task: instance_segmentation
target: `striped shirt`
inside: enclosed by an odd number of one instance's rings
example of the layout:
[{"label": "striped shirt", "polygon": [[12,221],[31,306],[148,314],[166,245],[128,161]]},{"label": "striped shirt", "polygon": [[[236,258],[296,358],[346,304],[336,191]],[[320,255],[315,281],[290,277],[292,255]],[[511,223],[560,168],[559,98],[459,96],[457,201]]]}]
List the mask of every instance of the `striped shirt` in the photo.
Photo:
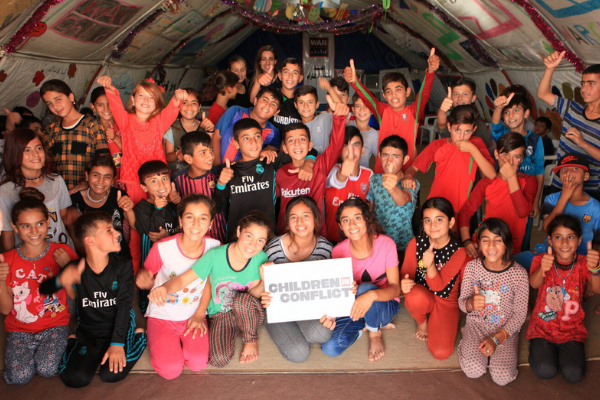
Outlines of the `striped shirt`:
[{"label": "striped shirt", "polygon": [[[583,139],[591,145],[600,149],[600,119],[590,120],[585,115],[585,107],[573,101],[565,99],[556,95],[552,109],[558,112],[563,121],[562,130],[559,145],[557,152],[557,160],[568,153],[574,153],[583,155],[589,161],[589,170],[590,176],[589,180],[584,182],[584,191],[597,192],[600,184],[600,161],[596,160],[573,142],[566,138],[565,134],[569,128],[574,127],[580,131]],[[558,175],[553,178],[552,185],[561,189],[562,184]]]},{"label": "striped shirt", "polygon": [[[178,171],[172,175],[172,180],[175,184],[177,190],[182,198],[191,194],[202,194],[213,199],[218,177],[211,171],[209,171],[203,175],[193,178],[189,174],[189,169]],[[227,243],[226,238],[226,222],[223,212],[216,214],[213,220],[212,227],[207,234],[209,236],[223,243]]]},{"label": "striped shirt", "polygon": [[[266,251],[269,261],[278,264],[289,263],[291,262],[285,253],[282,241],[282,239],[285,235],[272,238],[267,245],[265,252]],[[317,243],[311,254],[303,261],[313,261],[331,259],[331,253],[333,246],[329,241],[324,238],[319,236],[317,240]]]}]

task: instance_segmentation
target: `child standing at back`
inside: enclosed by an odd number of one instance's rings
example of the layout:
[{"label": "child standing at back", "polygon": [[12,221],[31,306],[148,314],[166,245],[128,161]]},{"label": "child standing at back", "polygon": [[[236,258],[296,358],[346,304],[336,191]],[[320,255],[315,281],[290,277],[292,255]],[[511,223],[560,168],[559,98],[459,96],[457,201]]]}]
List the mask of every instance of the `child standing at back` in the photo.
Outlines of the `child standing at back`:
[{"label": "child standing at back", "polygon": [[413,177],[417,171],[426,172],[435,161],[436,165],[436,173],[428,198],[443,197],[451,202],[456,215],[469,197],[474,184],[478,168],[482,170],[483,175],[489,179],[494,179],[496,175],[494,163],[484,143],[480,138],[472,136],[475,129],[475,122],[477,115],[477,110],[471,105],[462,105],[454,108],[448,119],[448,127],[452,136],[448,139],[437,139],[426,147],[406,172],[402,184],[403,188],[413,189],[417,188]]},{"label": "child standing at back", "polygon": [[[181,139],[181,149],[184,161],[189,165],[190,168],[175,172],[172,176],[172,180],[175,185],[175,189],[183,198],[191,194],[202,194],[212,199],[215,194],[217,178],[213,170],[213,165],[214,156],[211,141],[211,137],[205,132],[200,130],[186,133]],[[212,223],[208,233],[209,236],[223,243],[226,241],[226,222],[223,212],[219,212],[214,215]]]},{"label": "child standing at back", "polygon": [[[199,371],[205,368],[208,362],[208,338],[205,318],[206,308],[199,307],[206,281],[198,278],[181,290],[170,294],[166,307],[158,307],[154,304],[149,305],[146,314],[148,318],[148,342],[151,364],[158,374],[166,379],[173,379],[181,374],[184,366],[193,371]],[[136,273],[136,284],[140,289],[149,290],[159,286],[176,276],[183,275],[204,254],[211,249],[220,245],[219,241],[205,236],[211,225],[215,209],[213,201],[204,195],[192,194],[181,201],[176,209],[183,232],[163,241],[152,247],[143,267]]]},{"label": "child standing at back", "polygon": [[99,376],[103,382],[117,382],[125,378],[144,351],[146,344],[146,337],[142,329],[135,327],[135,315],[132,309],[134,284],[132,262],[116,254],[120,249],[119,234],[112,225],[112,217],[102,211],[92,211],[82,215],[75,223],[75,235],[77,240],[84,244],[86,259],[82,258],[77,266],[69,264],[57,278],[47,279],[40,287],[40,293],[51,294],[63,287],[75,287],[77,295],[78,322],[77,335],[68,339],[68,343],[59,370],[60,376],[66,386],[76,388],[88,386],[100,365]]},{"label": "child standing at back", "polygon": [[[402,169],[407,169],[415,158],[416,154],[416,137],[418,121],[422,118],[427,103],[429,99],[435,73],[439,67],[440,58],[434,53],[436,49],[432,48],[428,61],[428,66],[422,90],[417,95],[417,100],[407,107],[406,102],[410,95],[411,91],[405,78],[399,73],[389,73],[384,76],[382,83],[384,91],[383,95],[388,104],[378,101],[357,79],[353,60],[349,60],[351,65],[344,70],[344,78],[355,90],[365,104],[377,118],[380,125],[379,141],[378,146],[386,137],[396,134],[405,139],[408,145],[409,162]],[[375,173],[383,173],[381,162],[377,157],[374,169]]]},{"label": "child standing at back", "polygon": [[122,148],[121,133],[119,128],[113,117],[106,95],[105,89],[102,87],[97,87],[91,92],[90,99],[90,105],[92,109],[96,114],[101,126],[104,130],[106,137],[109,151],[113,159],[116,169],[114,177],[117,181],[120,177],[120,170],[122,158]]},{"label": "child standing at back", "polygon": [[368,168],[371,164],[371,158],[376,158],[378,153],[379,131],[371,127],[369,123],[373,114],[356,92],[352,98],[353,101],[352,112],[355,118],[349,122],[348,125],[357,127],[360,131],[363,141],[363,148],[364,150],[360,158],[360,166]]},{"label": "child standing at back", "polygon": [[62,176],[69,190],[73,188],[83,179],[87,162],[96,155],[109,152],[105,134],[99,123],[92,118],[86,117],[77,111],[75,107],[75,97],[69,86],[61,80],[54,79],[44,82],[40,89],[40,93],[49,110],[61,120],[46,127],[46,134],[43,139],[47,147],[52,153],[55,168],[54,172]]}]

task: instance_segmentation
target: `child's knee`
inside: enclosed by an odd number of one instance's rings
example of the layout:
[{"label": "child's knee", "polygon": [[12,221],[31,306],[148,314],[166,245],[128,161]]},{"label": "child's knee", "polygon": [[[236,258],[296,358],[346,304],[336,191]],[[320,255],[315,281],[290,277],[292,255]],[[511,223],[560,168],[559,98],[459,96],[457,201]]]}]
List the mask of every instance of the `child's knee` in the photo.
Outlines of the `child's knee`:
[{"label": "child's knee", "polygon": [[228,355],[223,353],[215,353],[217,354],[212,354],[209,360],[209,364],[215,367],[219,368],[223,368],[227,366],[231,360],[233,358]]},{"label": "child's knee", "polygon": [[360,284],[359,284],[357,289],[357,293],[356,296],[359,296],[371,290],[375,290],[380,288],[379,287],[373,283],[369,282],[364,282]]},{"label": "child's knee", "polygon": [[208,366],[208,357],[204,356],[204,357],[200,356],[190,359],[185,362],[185,364],[190,371],[198,372],[204,369]]},{"label": "child's knee", "polygon": [[572,365],[562,366],[561,364],[561,372],[563,377],[567,382],[572,383],[577,383],[584,379],[585,374],[585,370],[584,366],[580,365]]},{"label": "child's knee", "polygon": [[61,379],[65,385],[65,386],[73,388],[79,388],[84,387],[90,384],[90,383],[93,378],[93,374],[89,374],[84,371],[80,370],[74,371],[63,371],[60,375]]},{"label": "child's knee", "polygon": [[182,359],[174,360],[176,359],[161,359],[160,362],[156,362],[152,361],[151,364],[154,369],[158,375],[168,380],[171,380],[176,378],[182,373],[184,365]]},{"label": "child's knee", "polygon": [[16,370],[10,369],[7,368],[4,375],[5,380],[7,384],[22,385],[28,383],[32,379],[35,374],[35,370],[32,368],[28,368]]},{"label": "child's knee", "polygon": [[444,360],[448,358],[453,354],[454,350],[453,345],[452,347],[446,346],[438,346],[434,347],[430,347],[429,350],[433,357],[438,360]]},{"label": "child's knee", "polygon": [[329,340],[331,341],[326,342],[321,345],[322,352],[327,355],[331,357],[336,357],[340,355],[344,352],[346,348],[339,345],[337,343],[332,340]]},{"label": "child's knee", "polygon": [[494,382],[500,386],[504,386],[510,383],[516,379],[517,375],[517,370],[511,371],[506,370],[508,369],[503,369],[499,371],[493,368],[490,368],[490,374]]},{"label": "child's knee", "polygon": [[552,363],[535,362],[531,362],[531,357],[530,360],[530,366],[532,370],[538,378],[543,379],[551,379],[558,373],[558,368],[556,364]]},{"label": "child's knee", "polygon": [[285,350],[281,352],[284,358],[288,361],[295,363],[301,363],[308,359],[310,352],[310,345],[302,343],[300,344],[296,344]]}]

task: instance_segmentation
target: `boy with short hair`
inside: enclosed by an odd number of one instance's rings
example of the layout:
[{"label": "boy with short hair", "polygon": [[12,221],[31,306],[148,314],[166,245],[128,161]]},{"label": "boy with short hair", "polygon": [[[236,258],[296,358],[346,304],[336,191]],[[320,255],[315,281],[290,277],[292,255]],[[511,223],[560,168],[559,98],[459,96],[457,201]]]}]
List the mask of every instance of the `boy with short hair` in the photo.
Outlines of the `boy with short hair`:
[{"label": "boy with short hair", "polygon": [[[213,165],[214,156],[211,142],[211,138],[201,127],[199,130],[186,133],[181,139],[181,151],[184,161],[189,165],[189,169],[178,171],[172,175],[172,180],[175,185],[176,190],[182,198],[194,193],[205,195],[210,198],[213,198],[215,193],[217,178],[213,170]],[[218,240],[222,243],[226,243],[226,237],[225,233],[226,225],[224,214],[221,212],[216,214],[212,221],[212,225],[208,233],[211,237]]]},{"label": "boy with short hair", "polygon": [[[354,61],[350,59],[350,66],[344,70],[344,78],[355,90],[366,105],[376,117],[380,125],[378,146],[387,137],[396,134],[405,139],[408,145],[408,151],[409,161],[403,166],[404,171],[408,168],[416,155],[416,135],[419,121],[423,116],[426,105],[429,99],[435,73],[439,67],[439,58],[435,53],[433,48],[428,59],[428,65],[422,90],[417,95],[417,99],[408,107],[406,103],[411,91],[406,80],[400,73],[393,72],[385,75],[382,82],[384,92],[383,95],[388,104],[378,101],[356,78],[356,71],[354,67]],[[378,156],[374,168],[375,173],[384,173]]]},{"label": "boy with short hair", "polygon": [[[448,89],[448,96],[443,101],[438,111],[436,129],[441,138],[450,138],[450,133],[447,127],[447,118],[451,109],[459,105],[463,105],[474,104],[476,100],[476,83],[472,80],[468,78],[459,78],[452,83]],[[491,155],[497,146],[492,136],[490,130],[483,120],[476,118],[476,130],[473,135],[482,139],[486,145]]]},{"label": "boy with short hair", "polygon": [[[323,216],[323,205],[327,176],[337,161],[343,148],[345,125],[345,119],[349,111],[348,105],[341,103],[334,103],[328,94],[327,99],[334,114],[326,113],[332,116],[333,121],[333,133],[331,141],[321,154],[316,157],[312,181],[301,181],[291,170],[303,167],[309,152],[314,147],[311,138],[312,131],[305,124],[295,124],[289,125],[284,133],[282,146],[285,153],[291,157],[291,163],[278,170],[276,176],[276,194],[280,199],[280,209],[277,226],[280,234],[284,233],[286,228],[285,213],[287,205],[292,199],[301,195],[307,195],[314,199]],[[321,235],[326,236],[326,228],[324,224],[321,228]],[[298,100],[302,99],[301,95]]]},{"label": "boy with short hair", "polygon": [[245,118],[251,118],[258,122],[261,127],[261,133],[263,144],[266,150],[271,150],[278,151],[281,144],[281,138],[279,130],[269,121],[272,117],[278,113],[283,102],[282,94],[278,90],[271,87],[263,87],[258,93],[254,101],[254,107],[248,109],[237,106],[230,107],[219,120],[215,127],[215,130],[212,136],[212,143],[214,151],[214,160],[215,164],[220,164],[227,158],[232,162],[237,160],[242,157],[239,151],[235,146],[233,136],[233,127],[236,122]]},{"label": "boy with short hair", "polygon": [[452,203],[456,216],[468,198],[475,181],[478,167],[486,178],[492,179],[496,178],[495,164],[482,139],[473,136],[477,111],[473,105],[462,105],[454,108],[448,118],[448,128],[451,133],[450,139],[437,139],[430,144],[422,151],[414,162],[406,171],[402,184],[402,188],[413,189],[417,188],[413,177],[417,171],[426,172],[432,164],[436,162],[436,173],[428,198],[437,197],[444,197]]},{"label": "boy with short hair", "polygon": [[336,214],[339,207],[344,201],[353,197],[359,197],[366,201],[369,190],[369,184],[373,171],[368,168],[361,165],[360,162],[365,151],[363,144],[363,137],[360,131],[354,126],[347,125],[345,131],[344,146],[341,155],[342,163],[334,166],[328,175],[325,192],[325,223],[327,230],[326,238],[332,242],[337,242],[341,241],[339,233],[339,225],[336,221]]},{"label": "boy with short hair", "polygon": [[148,194],[148,198],[140,200],[135,206],[135,228],[141,238],[141,261],[143,265],[153,243],[165,237],[172,235],[178,226],[178,220],[176,210],[176,205],[181,199],[179,195],[170,179],[170,172],[167,165],[163,162],[158,160],[155,160],[146,162],[139,167],[138,174],[142,190]]},{"label": "boy with short hair", "polygon": [[301,63],[297,58],[289,57],[283,61],[281,70],[278,74],[279,79],[281,82],[281,93],[283,96],[283,102],[278,113],[272,117],[270,121],[279,131],[281,133],[286,126],[292,123],[296,123],[301,122],[301,118],[295,106],[294,90],[296,89],[299,83],[303,81],[303,76]]},{"label": "boy with short hair", "polygon": [[333,78],[329,80],[329,84],[335,94],[341,103],[348,104],[349,100],[349,86],[342,76],[338,76]]},{"label": "boy with short hair", "polygon": [[542,138],[542,140],[544,151],[544,155],[547,156],[554,155],[555,151],[554,145],[550,136],[549,135],[552,129],[552,123],[550,119],[542,116],[536,119],[534,125],[533,132]]},{"label": "boy with short hair", "polygon": [[141,328],[136,329],[134,313],[132,309],[134,283],[132,261],[116,254],[120,250],[119,233],[113,228],[111,216],[104,212],[97,210],[84,213],[75,223],[75,238],[84,245],[86,258],[82,258],[77,266],[73,263],[65,268],[57,278],[51,278],[40,285],[40,292],[51,294],[63,287],[75,286],[77,294],[78,322],[77,337],[70,337],[59,370],[60,376],[66,386],[75,388],[87,386],[91,382],[98,366],[100,379],[105,382],[117,382],[125,378],[144,351],[146,344],[146,336]]},{"label": "boy with short hair", "polygon": [[357,127],[360,131],[363,141],[363,152],[360,158],[360,166],[369,168],[372,157],[377,157],[378,151],[378,145],[379,131],[373,128],[369,124],[372,116],[372,112],[365,104],[358,94],[355,93],[352,98],[353,102],[352,111],[354,115],[354,119],[349,122],[348,125]]},{"label": "boy with short hair", "polygon": [[[537,189],[532,211],[530,215],[532,219],[539,214],[540,200],[543,187],[544,171],[544,153],[543,144],[541,138],[525,128],[525,122],[530,113],[531,104],[526,96],[511,94],[508,97],[504,96],[497,97],[494,102],[495,108],[492,117],[492,136],[496,141],[503,135],[509,132],[516,132],[520,134],[525,138],[526,144],[526,149],[525,156],[519,167],[519,171],[527,174],[536,176],[537,182]],[[527,249],[529,245],[530,222],[528,222],[528,227],[526,235],[524,239],[524,245]],[[502,119],[506,125],[502,124]]]},{"label": "boy with short hair", "polygon": [[[257,209],[265,213],[272,222],[276,225],[275,206],[275,179],[276,171],[290,160],[289,156],[281,151],[276,158],[272,154],[274,161],[269,163],[262,161],[261,153],[263,142],[260,123],[247,117],[236,122],[233,129],[233,142],[235,146],[241,152],[241,160],[232,165],[229,159],[225,159],[225,165],[221,165],[215,196],[218,212],[224,211],[227,216],[227,237],[231,239],[235,238],[236,230],[239,220],[250,211]],[[305,164],[314,163],[313,159]],[[314,153],[308,156],[314,158]],[[298,173],[297,169],[292,173]]]},{"label": "boy with short hair", "polygon": [[402,182],[405,176],[402,170],[403,165],[409,161],[408,153],[408,146],[405,140],[397,135],[393,135],[386,138],[381,142],[379,154],[385,174],[376,174],[371,177],[369,192],[367,198],[386,234],[393,239],[396,244],[400,265],[404,258],[404,253],[409,242],[414,236],[412,225],[412,219],[418,199],[417,195],[420,189],[420,183],[414,179],[414,185],[409,188],[403,187]]},{"label": "boy with short hair", "polygon": [[[558,159],[568,152],[583,155],[589,163],[589,178],[584,184],[585,191],[596,199],[600,199],[600,193],[599,189],[600,183],[600,64],[588,66],[582,73],[581,86],[581,94],[585,104],[581,105],[570,100],[565,99],[552,93],[551,89],[552,75],[564,57],[565,51],[560,53],[555,52],[544,59],[546,69],[538,87],[537,96],[557,111],[563,122],[562,130],[557,153]],[[562,182],[555,176],[552,183],[553,187],[562,188]]]},{"label": "boy with short hair", "polygon": [[[586,255],[588,241],[592,241],[596,249],[600,243],[600,202],[589,195],[584,189],[585,182],[589,180],[589,163],[584,155],[576,153],[567,153],[560,159],[558,165],[552,170],[561,181],[562,191],[552,193],[545,197],[542,211],[544,231],[556,215],[567,214],[574,216],[581,222],[582,230],[582,240],[577,250],[578,254]],[[515,256],[515,261],[528,270],[535,255],[547,252],[548,244],[547,240],[543,243],[537,244],[533,250],[520,253]]]}]

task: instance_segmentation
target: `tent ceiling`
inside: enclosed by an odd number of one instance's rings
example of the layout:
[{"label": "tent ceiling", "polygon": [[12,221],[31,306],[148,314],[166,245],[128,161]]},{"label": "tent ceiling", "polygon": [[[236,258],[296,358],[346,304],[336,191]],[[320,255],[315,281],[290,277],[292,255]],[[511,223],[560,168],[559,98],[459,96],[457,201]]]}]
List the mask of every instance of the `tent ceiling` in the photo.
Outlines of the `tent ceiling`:
[{"label": "tent ceiling", "polygon": [[[31,17],[38,8],[54,4],[41,20],[46,24],[47,30],[39,36],[30,35],[16,45],[17,53],[60,60],[75,60],[95,62],[111,61],[129,65],[151,66],[161,63],[177,66],[204,67],[214,65],[256,29],[247,15],[269,21],[271,26],[292,23],[286,19],[286,7],[298,4],[299,0],[239,0],[235,8],[248,11],[245,17],[220,0],[172,0],[167,8],[164,0],[3,0],[0,12],[0,42],[8,45],[19,28],[32,28]],[[372,32],[414,67],[423,67],[423,58],[418,55],[432,43],[444,56],[448,67],[464,72],[475,72],[493,68],[497,64],[508,69],[539,68],[543,57],[560,42],[575,53],[586,63],[600,63],[600,52],[595,50],[600,44],[600,0],[416,0],[393,0],[390,9],[372,28]],[[350,0],[324,0],[322,7],[339,7],[345,3],[350,11],[346,18],[355,18],[378,1]],[[534,7],[544,19],[534,20],[526,11]],[[276,17],[259,11],[272,9],[280,10]],[[321,8],[320,17],[328,18],[326,11]],[[310,22],[302,30],[311,27]]]}]

